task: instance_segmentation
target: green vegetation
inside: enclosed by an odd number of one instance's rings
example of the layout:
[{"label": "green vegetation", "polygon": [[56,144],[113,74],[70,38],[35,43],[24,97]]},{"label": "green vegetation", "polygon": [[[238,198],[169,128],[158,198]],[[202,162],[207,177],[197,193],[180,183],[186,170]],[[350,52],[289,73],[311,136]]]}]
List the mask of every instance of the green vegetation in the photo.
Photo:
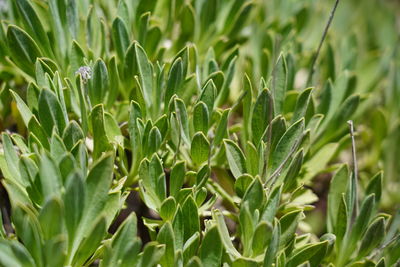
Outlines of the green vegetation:
[{"label": "green vegetation", "polygon": [[399,2],[384,0],[355,1],[257,0],[2,0],[0,4],[0,182],[0,266],[103,266],[275,266],[400,266],[400,248],[400,163],[400,130],[399,107],[400,95]]}]

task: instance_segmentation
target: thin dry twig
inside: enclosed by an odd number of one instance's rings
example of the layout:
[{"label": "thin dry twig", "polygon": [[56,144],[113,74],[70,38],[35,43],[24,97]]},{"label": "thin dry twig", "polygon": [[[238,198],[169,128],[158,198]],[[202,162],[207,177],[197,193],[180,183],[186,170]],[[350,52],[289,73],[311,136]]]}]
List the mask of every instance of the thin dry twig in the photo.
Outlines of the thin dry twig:
[{"label": "thin dry twig", "polygon": [[354,183],[353,183],[355,186],[354,190],[355,192],[355,197],[354,201],[355,201],[354,207],[355,209],[355,213],[353,214],[357,215],[358,213],[358,204],[357,197],[358,193],[357,191],[358,171],[358,167],[356,153],[356,149],[354,133],[354,125],[352,120],[349,120],[347,123],[349,124],[351,140],[352,144],[352,149],[353,169],[353,175]]},{"label": "thin dry twig", "polygon": [[316,53],[314,55],[312,63],[310,67],[309,75],[307,81],[307,86],[309,86],[311,84],[313,75],[315,71],[315,65],[321,50],[323,43],[326,38],[328,31],[333,20],[335,12],[339,3],[339,0],[336,0],[334,5],[330,13],[330,15],[326,25],[321,39]]}]

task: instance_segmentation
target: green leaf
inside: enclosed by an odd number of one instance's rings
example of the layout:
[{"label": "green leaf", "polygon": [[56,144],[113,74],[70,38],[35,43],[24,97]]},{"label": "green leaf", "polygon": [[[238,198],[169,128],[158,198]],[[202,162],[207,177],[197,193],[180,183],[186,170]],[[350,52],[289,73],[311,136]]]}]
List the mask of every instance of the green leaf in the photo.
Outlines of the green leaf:
[{"label": "green leaf", "polygon": [[249,141],[246,144],[246,158],[247,156],[246,166],[249,173],[254,176],[258,175],[260,171],[259,167],[260,159],[259,154],[255,146]]},{"label": "green leaf", "polygon": [[141,139],[141,134],[138,125],[138,118],[139,120],[142,116],[141,111],[139,104],[133,101],[131,101],[130,105],[129,114],[128,127],[130,143],[132,154],[132,168],[137,168],[141,158],[141,152],[142,148]]},{"label": "green leaf", "polygon": [[265,253],[263,267],[271,267],[275,259],[279,248],[280,239],[280,235],[281,229],[280,231],[280,226],[279,221],[275,226],[273,231],[271,240]]},{"label": "green leaf", "polygon": [[323,140],[328,140],[331,138],[335,137],[337,129],[343,125],[352,117],[356,110],[359,104],[360,100],[360,96],[358,95],[352,95],[344,101],[336,111],[334,116],[323,134]]},{"label": "green leaf", "polygon": [[202,89],[199,99],[199,101],[201,101],[205,103],[207,107],[208,111],[209,115],[210,114],[213,112],[215,103],[215,99],[217,94],[217,89],[212,79],[210,79],[204,86]]},{"label": "green leaf", "polygon": [[77,168],[77,164],[75,158],[70,154],[65,152],[64,155],[61,155],[59,161],[60,172],[61,174],[62,180],[63,182],[66,181],[68,176],[72,173],[75,168]]},{"label": "green leaf", "polygon": [[382,184],[383,174],[382,172],[378,172],[373,178],[372,177],[365,191],[365,195],[375,194],[375,203],[378,204],[379,204],[382,194]]},{"label": "green leaf", "polygon": [[182,210],[180,205],[177,205],[177,209],[173,220],[172,223],[173,228],[174,232],[175,242],[176,247],[178,250],[182,250],[183,246],[184,231],[183,222],[184,220]]},{"label": "green leaf", "polygon": [[235,16],[234,22],[230,30],[229,35],[233,36],[237,35],[244,26],[249,16],[254,5],[255,4],[251,1],[248,1],[243,4],[236,14],[234,14]]},{"label": "green leaf", "polygon": [[[97,218],[105,206],[108,199],[108,193],[111,183],[113,175],[113,171],[114,159],[112,154],[108,153],[95,162],[94,166],[91,169],[86,180],[86,198],[83,216],[80,223],[79,229],[80,233],[87,235],[92,226],[93,226],[94,218]],[[78,233],[76,237],[79,237]]]},{"label": "green leaf", "polygon": [[321,242],[326,241],[328,242],[327,246],[325,250],[321,250],[314,255],[310,260],[310,264],[314,265],[316,264],[320,264],[322,260],[324,260],[325,257],[329,257],[331,254],[334,248],[335,248],[336,236],[330,233],[326,233],[320,237],[320,240]]},{"label": "green leaf", "polygon": [[234,76],[236,63],[237,58],[236,51],[233,52],[236,52],[232,54],[233,58],[229,61],[228,60],[225,62],[229,62],[227,69],[226,70],[226,78],[223,83],[221,89],[218,94],[215,105],[220,106],[224,104],[227,100],[229,96],[230,90],[230,86]]},{"label": "green leaf", "polygon": [[258,224],[254,232],[252,243],[252,246],[253,256],[257,256],[263,253],[267,247],[267,246],[271,240],[273,231],[271,224],[268,223],[264,221]]},{"label": "green leaf", "polygon": [[[272,121],[271,125],[272,129],[272,134],[270,142],[271,144],[270,150],[273,151],[274,151],[278,142],[283,135],[286,131],[287,130],[286,123],[286,122],[283,116],[279,115]],[[263,141],[265,142],[269,142],[267,133],[265,136],[264,134]],[[269,131],[268,128],[267,131]]]},{"label": "green leaf", "polygon": [[216,221],[217,227],[221,240],[221,241],[225,248],[227,253],[228,253],[234,257],[237,258],[241,257],[240,253],[237,251],[232,242],[226,225],[222,213],[218,210],[213,210],[212,212],[212,216],[215,221]]},{"label": "green leaf", "polygon": [[149,55],[153,55],[157,52],[158,46],[163,36],[160,27],[156,26],[151,26],[148,31],[147,34],[145,46],[147,52],[148,50]]},{"label": "green leaf", "polygon": [[43,234],[43,238],[46,240],[52,239],[58,235],[63,233],[63,220],[62,222],[63,217],[63,213],[62,204],[59,198],[50,198],[44,203],[43,207],[40,212],[38,217],[41,227]]},{"label": "green leaf", "polygon": [[131,213],[123,222],[119,227],[117,231],[113,236],[111,242],[111,248],[109,252],[104,255],[103,261],[101,266],[130,266],[136,263],[140,249],[140,245],[141,243],[136,236],[137,234],[137,220],[135,214]]},{"label": "green leaf", "polygon": [[43,147],[49,150],[50,150],[50,145],[47,134],[41,125],[38,121],[35,116],[32,116],[32,117],[28,124],[28,128],[31,133],[35,135],[35,136],[40,142]]},{"label": "green leaf", "polygon": [[299,143],[302,138],[302,134],[304,130],[304,119],[301,119],[289,127],[288,129],[279,141],[272,155],[271,169],[276,170],[285,160],[288,156],[294,152],[293,150]]},{"label": "green leaf", "polygon": [[219,122],[215,132],[215,135],[213,143],[215,146],[219,146],[223,139],[227,134],[228,122],[228,117],[231,109],[225,109],[222,114]]},{"label": "green leaf", "polygon": [[39,116],[41,124],[49,137],[50,135],[51,137],[54,126],[58,131],[58,133],[63,133],[64,130],[68,121],[66,114],[64,114],[62,110],[61,105],[55,94],[51,91],[47,89],[42,89],[40,93],[38,102],[39,108]]},{"label": "green leaf", "polygon": [[[28,184],[32,184],[32,186],[27,187],[27,191],[29,192],[30,196],[34,202],[39,203],[43,202],[42,201],[42,196],[40,196],[39,189],[35,183],[34,185],[38,172],[38,168],[35,162],[30,158],[26,156],[21,156],[19,163],[19,168],[21,179]],[[12,175],[7,174],[5,169],[2,169],[5,178],[9,179],[8,177]],[[1,226],[0,228],[0,236],[1,234]],[[1,219],[0,222],[1,224]]]},{"label": "green leaf", "polygon": [[349,72],[346,71],[336,79],[334,86],[329,80],[326,84],[324,89],[324,93],[322,96],[323,103],[324,105],[320,107],[323,108],[322,113],[325,114],[326,120],[323,124],[328,124],[332,118],[338,111],[339,106],[341,105],[346,96],[347,86],[349,79]]},{"label": "green leaf", "polygon": [[83,139],[84,137],[83,131],[82,130],[79,125],[76,121],[70,121],[63,133],[63,140],[65,145],[68,150],[71,150],[78,141]]},{"label": "green leaf", "polygon": [[176,112],[174,112],[170,114],[170,116],[169,121],[171,133],[171,140],[174,146],[178,149],[180,149],[182,135],[181,130],[180,124],[177,116]]},{"label": "green leaf", "polygon": [[38,46],[35,42],[25,31],[18,27],[14,25],[9,25],[7,32],[7,41],[11,56],[16,65],[20,67],[23,71],[30,75],[34,76],[34,65],[36,60],[41,54],[40,50]]},{"label": "green leaf", "polygon": [[172,168],[170,176],[170,195],[172,196],[176,196],[180,189],[181,189],[184,182],[185,174],[186,170],[185,169],[185,162],[183,161],[179,162],[177,162]]},{"label": "green leaf", "polygon": [[370,224],[363,237],[357,254],[358,258],[361,258],[369,254],[373,249],[378,248],[385,235],[385,220],[383,217],[379,217],[376,219]]},{"label": "green leaf", "polygon": [[122,74],[125,79],[131,80],[134,76],[138,74],[137,66],[136,49],[136,42],[134,41],[128,47],[124,56],[124,66]]},{"label": "green leaf", "polygon": [[200,188],[204,186],[205,185],[207,181],[210,176],[211,171],[209,166],[206,163],[198,172],[196,176],[196,188]]},{"label": "green leaf", "polygon": [[194,136],[192,140],[191,147],[191,156],[194,164],[198,166],[205,162],[208,159],[210,150],[210,144],[207,139],[205,135],[201,132],[197,132]]},{"label": "green leaf", "polygon": [[193,127],[195,132],[201,132],[205,135],[207,135],[209,122],[209,113],[207,107],[205,103],[200,101],[194,106],[193,115]]},{"label": "green leaf", "polygon": [[113,42],[118,56],[121,61],[124,59],[125,53],[128,47],[130,42],[129,39],[128,31],[124,21],[119,17],[116,17],[113,22],[112,25],[112,32]]},{"label": "green leaf", "polygon": [[213,23],[216,18],[217,14],[217,2],[216,0],[213,0],[209,1],[199,2],[203,5],[201,5],[200,14],[199,19],[200,17],[200,22],[201,30],[203,34],[207,33],[212,27]]},{"label": "green leaf", "polygon": [[23,205],[22,203],[18,203],[13,209],[12,220],[16,234],[29,252],[32,256],[36,264],[40,266],[43,265],[42,248],[43,241],[42,239],[40,225],[37,219],[37,215],[27,206]]},{"label": "green leaf", "polygon": [[[137,43],[135,43],[136,60],[137,64],[138,71],[140,79],[141,88],[143,89],[143,95],[147,106],[151,106],[151,98],[153,90],[153,68],[147,57],[147,56],[143,48]],[[157,96],[155,97],[159,97],[161,96]]]},{"label": "green leaf", "polygon": [[108,62],[109,80],[110,89],[107,96],[107,107],[110,108],[113,106],[120,92],[120,83],[121,83],[119,79],[120,75],[118,70],[117,61],[116,63],[117,59],[114,55]]},{"label": "green leaf", "polygon": [[26,127],[28,127],[29,122],[30,120],[33,115],[30,109],[29,108],[17,93],[11,90],[10,91],[13,97],[16,102],[18,109]]},{"label": "green leaf", "polygon": [[189,267],[202,267],[204,266],[201,262],[199,258],[197,256],[193,256],[188,262],[186,266]]},{"label": "green leaf", "polygon": [[39,168],[41,186],[44,199],[60,193],[62,182],[61,175],[58,169],[54,160],[47,155],[43,155],[40,162],[40,170]]},{"label": "green leaf", "polygon": [[381,258],[377,264],[376,263],[376,267],[385,267],[386,266],[385,262],[385,258]]},{"label": "green leaf", "polygon": [[247,174],[246,174],[237,178],[235,182],[234,188],[237,195],[241,198],[243,197],[246,191],[249,186],[253,181],[254,178],[251,176]]},{"label": "green leaf", "polygon": [[366,197],[363,202],[361,206],[359,214],[356,219],[353,225],[351,233],[349,239],[348,248],[351,252],[353,250],[355,245],[361,237],[369,224],[370,220],[372,216],[372,212],[375,202],[375,196],[376,195],[372,194]]},{"label": "green leaf", "polygon": [[62,140],[54,131],[50,141],[50,153],[52,157],[55,161],[57,163],[59,163],[62,159],[67,151],[64,144]]},{"label": "green leaf", "polygon": [[85,65],[84,58],[86,57],[84,52],[81,46],[74,40],[73,39],[72,44],[70,50],[70,54],[69,59],[71,67],[72,72],[75,73],[79,68],[80,67]]},{"label": "green leaf", "polygon": [[163,256],[160,260],[160,264],[164,266],[174,266],[175,260],[175,248],[174,235],[172,227],[170,223],[171,222],[166,222],[161,228],[157,236],[157,241],[161,244],[165,244],[165,252]]},{"label": "green leaf", "polygon": [[[82,207],[86,206],[85,205],[86,195],[85,186],[82,178],[79,174],[75,172],[70,175],[67,179],[66,187],[65,192],[63,199],[65,211],[65,224],[68,232],[69,240],[72,241],[75,234],[78,229],[79,222],[82,217],[84,211]],[[72,242],[68,245],[72,246]]]},{"label": "green leaf", "polygon": [[198,208],[193,197],[189,196],[183,204],[182,207],[182,214],[184,219],[183,223],[184,235],[184,241],[188,240],[195,233],[200,231],[200,224],[198,212]]},{"label": "green leaf", "polygon": [[185,104],[182,99],[176,98],[174,99],[175,109],[180,126],[183,141],[189,146],[190,146],[189,126],[188,116]]},{"label": "green leaf", "polygon": [[176,210],[176,202],[174,198],[173,197],[169,197],[165,199],[161,205],[159,215],[160,213],[160,217],[165,221],[174,219],[173,218]]},{"label": "green leaf", "polygon": [[33,83],[29,83],[26,94],[26,99],[28,107],[32,110],[38,110],[38,100],[40,92],[40,89]]},{"label": "green leaf", "polygon": [[98,247],[105,234],[107,229],[106,222],[106,218],[102,215],[98,221],[97,220],[94,227],[91,231],[86,238],[84,238],[78,249],[73,261],[75,265],[82,266]]},{"label": "green leaf", "polygon": [[270,193],[264,209],[261,215],[261,219],[272,224],[275,216],[278,209],[282,192],[282,188],[280,187],[275,187],[271,193]]},{"label": "green leaf", "polygon": [[226,152],[227,160],[231,171],[234,177],[237,178],[246,173],[246,160],[243,154],[243,153],[237,144],[231,140],[225,139],[224,138],[224,143]]},{"label": "green leaf", "polygon": [[165,245],[160,245],[156,242],[148,242],[145,247],[140,261],[138,265],[138,267],[153,267],[157,265],[164,254],[166,250]]},{"label": "green leaf", "polygon": [[251,213],[250,212],[248,202],[249,201],[246,201],[241,204],[239,216],[239,223],[241,236],[241,240],[243,245],[243,256],[247,257],[251,255],[252,243],[252,239],[254,232],[254,224],[252,215],[255,212]]},{"label": "green leaf", "polygon": [[280,54],[272,74],[272,93],[274,101],[274,109],[276,114],[282,114],[282,110],[283,104],[285,97],[287,88],[287,67],[284,55]]},{"label": "green leaf", "polygon": [[[124,141],[121,131],[117,122],[114,117],[114,116],[107,112],[105,112],[104,115],[104,124],[107,135],[108,140],[113,143],[116,144],[122,145]],[[151,135],[151,133],[149,137],[150,139]]]},{"label": "green leaf", "polygon": [[[87,110],[88,110],[86,101],[84,100],[87,99],[85,96],[86,93],[83,79],[81,75],[77,75],[79,76],[76,76],[76,85],[78,93],[79,104],[80,108],[80,112],[82,123],[82,128],[85,135],[87,135],[89,127],[88,122],[88,114]],[[71,87],[72,89],[72,84]]]},{"label": "green leaf", "polygon": [[309,245],[304,248],[290,258],[286,263],[288,267],[293,267],[298,266],[304,263],[309,260],[320,251],[325,251],[327,247],[328,243],[328,241],[323,241],[325,242],[321,242],[314,244]]},{"label": "green leaf", "polygon": [[155,153],[149,162],[147,159],[142,161],[139,171],[139,176],[142,180],[143,185],[146,190],[146,194],[150,196],[153,202],[153,208],[160,209],[162,201],[166,198],[166,188],[165,175],[162,163],[159,157]]},{"label": "green leaf", "polygon": [[200,241],[200,236],[199,232],[196,232],[186,241],[183,247],[183,257],[184,261],[187,261],[195,255],[197,254],[198,249]]},{"label": "green leaf", "polygon": [[259,178],[257,176],[249,186],[246,191],[246,192],[243,197],[242,202],[243,206],[246,202],[248,205],[248,209],[249,207],[250,214],[254,214],[254,213],[256,209],[260,210],[265,198],[265,194],[262,183],[261,182]]},{"label": "green leaf", "polygon": [[96,105],[100,103],[105,103],[105,96],[110,87],[109,81],[109,77],[106,65],[105,64],[101,59],[98,59],[94,65],[93,69],[93,73],[91,81],[89,88],[89,96],[91,100],[91,105]]},{"label": "green leaf", "polygon": [[166,111],[167,110],[171,97],[178,92],[183,83],[184,78],[183,75],[183,68],[182,59],[178,58],[173,62],[168,74],[167,84],[166,85],[164,103]]},{"label": "green leaf", "polygon": [[93,156],[95,159],[99,158],[102,154],[104,152],[111,150],[112,146],[109,141],[107,137],[107,135],[105,127],[105,122],[103,106],[104,105],[100,104],[98,105],[97,105],[92,109],[91,116],[93,135]]},{"label": "green leaf", "polygon": [[[154,153],[156,153],[160,146],[162,141],[162,137],[160,132],[158,128],[156,127],[152,127],[148,136],[147,147],[147,156],[149,156],[153,154]],[[122,141],[121,142],[122,144]]]},{"label": "green leaf", "polygon": [[107,112],[105,112],[104,115],[104,122],[105,128],[107,135],[108,140],[113,143],[116,144],[118,144],[122,146],[123,142],[123,137],[119,126],[114,116]]},{"label": "green leaf", "polygon": [[36,41],[40,41],[42,47],[50,54],[51,52],[50,44],[45,30],[39,18],[31,4],[26,0],[17,0],[16,3],[24,25],[28,30],[29,34],[33,36]]},{"label": "green leaf", "polygon": [[54,77],[54,74],[51,69],[44,61],[39,58],[36,60],[35,67],[35,76],[38,87],[43,87],[50,88],[49,80],[46,78],[49,77],[45,74],[51,75],[49,76]]},{"label": "green leaf", "polygon": [[307,88],[300,94],[297,100],[295,109],[291,120],[293,123],[302,118],[305,117],[308,106],[310,101],[313,88]]},{"label": "green leaf", "polygon": [[327,223],[329,232],[333,232],[335,228],[337,220],[336,220],[340,205],[342,205],[342,196],[347,190],[348,183],[349,179],[349,173],[348,166],[344,164],[335,174],[331,180],[329,188],[328,201]]},{"label": "green leaf", "polygon": [[59,235],[53,239],[48,241],[45,246],[46,250],[46,255],[44,256],[46,264],[50,266],[63,266],[66,256],[65,250],[66,252],[67,241],[64,235]]},{"label": "green leaf", "polygon": [[16,145],[20,151],[21,154],[28,154],[30,151],[27,144],[26,143],[25,139],[20,135],[16,133],[13,133],[11,136],[11,137],[13,141]]},{"label": "green leaf", "polygon": [[[242,107],[243,111],[243,123],[244,133],[246,137],[247,137],[251,135],[250,131],[251,125],[250,126],[251,117],[253,116],[250,116],[252,109],[253,90],[251,81],[248,75],[246,73],[243,80],[244,87],[243,90],[245,94],[243,101]],[[235,1],[235,3],[239,2],[240,1]]]},{"label": "green leaf", "polygon": [[243,4],[243,2],[239,0],[236,0],[232,2],[232,3],[229,7],[229,12],[226,16],[224,23],[224,26],[223,31],[225,32],[233,25],[236,18],[236,16],[239,12],[239,11]]},{"label": "green leaf", "polygon": [[332,232],[336,235],[337,242],[337,246],[340,247],[343,239],[345,235],[348,228],[348,218],[349,218],[347,205],[345,195],[346,194],[342,193],[336,215],[331,220],[336,219],[333,228]]},{"label": "green leaf", "polygon": [[12,177],[14,181],[16,181],[20,186],[24,185],[24,181],[22,180],[21,179],[18,166],[19,159],[17,154],[13,146],[13,144],[8,134],[4,133],[2,133],[2,137],[4,153],[5,158],[9,172],[13,175],[10,178]]},{"label": "green leaf", "polygon": [[3,180],[2,183],[7,191],[9,195],[10,201],[12,205],[14,205],[18,203],[32,203],[31,199],[30,199],[26,190],[21,185],[17,184],[14,180],[11,180],[7,177],[11,177],[11,174],[8,173],[7,169],[4,168],[4,159],[3,155],[0,155],[0,164],[1,170],[4,176],[8,178]]},{"label": "green leaf", "polygon": [[196,19],[195,18],[195,13],[194,9],[190,3],[184,3],[183,7],[181,9],[180,16],[177,17],[180,21],[181,29],[181,33],[182,39],[192,39],[195,32]]},{"label": "green leaf", "polygon": [[301,210],[295,210],[295,211],[285,214],[280,220],[281,230],[279,246],[280,249],[284,248],[287,245],[293,240],[300,219],[303,214]]},{"label": "green leaf", "polygon": [[216,267],[221,266],[222,255],[223,249],[222,251],[223,247],[216,225],[207,230],[201,243],[199,255],[200,259],[204,266]]},{"label": "green leaf", "polygon": [[164,141],[165,139],[169,129],[168,120],[168,118],[166,114],[163,114],[162,116],[158,118],[154,124],[158,129],[160,132],[163,139]]},{"label": "green leaf", "polygon": [[139,43],[143,44],[143,46],[146,42],[146,39],[148,31],[150,17],[151,13],[150,12],[146,12],[146,13],[141,14],[139,21],[139,25],[138,38]]},{"label": "green leaf", "polygon": [[0,263],[2,266],[31,267],[35,267],[36,265],[34,260],[25,247],[20,243],[16,240],[12,241],[4,239],[0,239]]},{"label": "green leaf", "polygon": [[294,155],[292,161],[290,165],[287,173],[283,181],[283,190],[286,194],[286,192],[290,192],[296,188],[297,186],[297,180],[299,176],[300,171],[303,164],[304,152],[302,148],[299,152]]},{"label": "green leaf", "polygon": [[274,114],[273,101],[270,91],[267,89],[263,89],[259,96],[258,96],[255,104],[253,110],[251,122],[251,126],[253,141],[256,147],[257,147],[270,121],[274,118]]},{"label": "green leaf", "polygon": [[52,26],[55,37],[58,50],[62,56],[65,56],[67,51],[67,38],[68,38],[66,26],[67,25],[66,2],[64,1],[50,1],[49,4],[49,9],[52,19]]}]

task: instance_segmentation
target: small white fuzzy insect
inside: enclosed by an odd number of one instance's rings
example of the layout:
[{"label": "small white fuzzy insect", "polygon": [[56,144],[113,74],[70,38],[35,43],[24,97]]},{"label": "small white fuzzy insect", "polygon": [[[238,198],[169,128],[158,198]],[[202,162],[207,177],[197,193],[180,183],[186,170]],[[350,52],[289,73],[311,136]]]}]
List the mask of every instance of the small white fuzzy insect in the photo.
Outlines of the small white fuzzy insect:
[{"label": "small white fuzzy insect", "polygon": [[84,83],[85,83],[90,79],[92,78],[92,71],[90,67],[88,66],[81,66],[75,73],[76,75],[80,74]]}]

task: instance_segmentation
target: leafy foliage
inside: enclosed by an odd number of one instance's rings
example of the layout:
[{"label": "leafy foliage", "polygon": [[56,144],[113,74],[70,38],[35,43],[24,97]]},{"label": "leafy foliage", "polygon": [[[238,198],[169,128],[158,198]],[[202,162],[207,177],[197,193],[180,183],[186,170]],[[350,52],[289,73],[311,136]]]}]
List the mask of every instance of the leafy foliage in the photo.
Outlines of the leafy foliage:
[{"label": "leafy foliage", "polygon": [[[0,126],[2,130],[0,160],[1,180],[11,207],[1,209],[0,232],[0,266],[168,266],[390,266],[397,263],[400,252],[400,215],[380,212],[387,202],[399,204],[398,199],[386,196],[393,174],[386,179],[384,174],[370,175],[377,167],[363,166],[359,181],[355,158],[351,169],[343,160],[351,148],[346,122],[351,119],[361,120],[372,104],[369,95],[377,94],[375,89],[386,77],[382,69],[374,79],[364,77],[364,64],[376,65],[378,59],[368,54],[375,49],[383,52],[385,45],[366,42],[363,49],[356,49],[357,36],[348,34],[335,39],[340,27],[325,42],[315,69],[307,69],[315,57],[314,50],[331,5],[312,1],[219,1],[137,1],[15,0],[1,3],[0,48],[0,74],[2,78],[0,96]],[[326,227],[316,230],[310,218],[319,196],[316,181],[324,174],[334,173],[327,196]],[[393,59],[384,57],[382,65],[390,63],[394,78],[398,72],[398,57]],[[397,99],[398,79],[392,78],[394,82],[388,98]],[[382,24],[394,16],[386,6],[380,6],[377,13],[389,14]],[[387,121],[384,112],[374,111],[373,115],[384,125]],[[387,134],[376,128],[376,139],[382,143]],[[387,143],[396,142],[396,130],[390,129],[394,136],[388,135]],[[347,0],[342,9],[359,4]],[[371,36],[378,35],[379,29],[373,29]],[[363,17],[362,22],[369,25],[370,20]],[[347,15],[339,12],[339,20]],[[374,146],[374,154],[382,149]],[[340,42],[342,47],[333,49]]]}]

